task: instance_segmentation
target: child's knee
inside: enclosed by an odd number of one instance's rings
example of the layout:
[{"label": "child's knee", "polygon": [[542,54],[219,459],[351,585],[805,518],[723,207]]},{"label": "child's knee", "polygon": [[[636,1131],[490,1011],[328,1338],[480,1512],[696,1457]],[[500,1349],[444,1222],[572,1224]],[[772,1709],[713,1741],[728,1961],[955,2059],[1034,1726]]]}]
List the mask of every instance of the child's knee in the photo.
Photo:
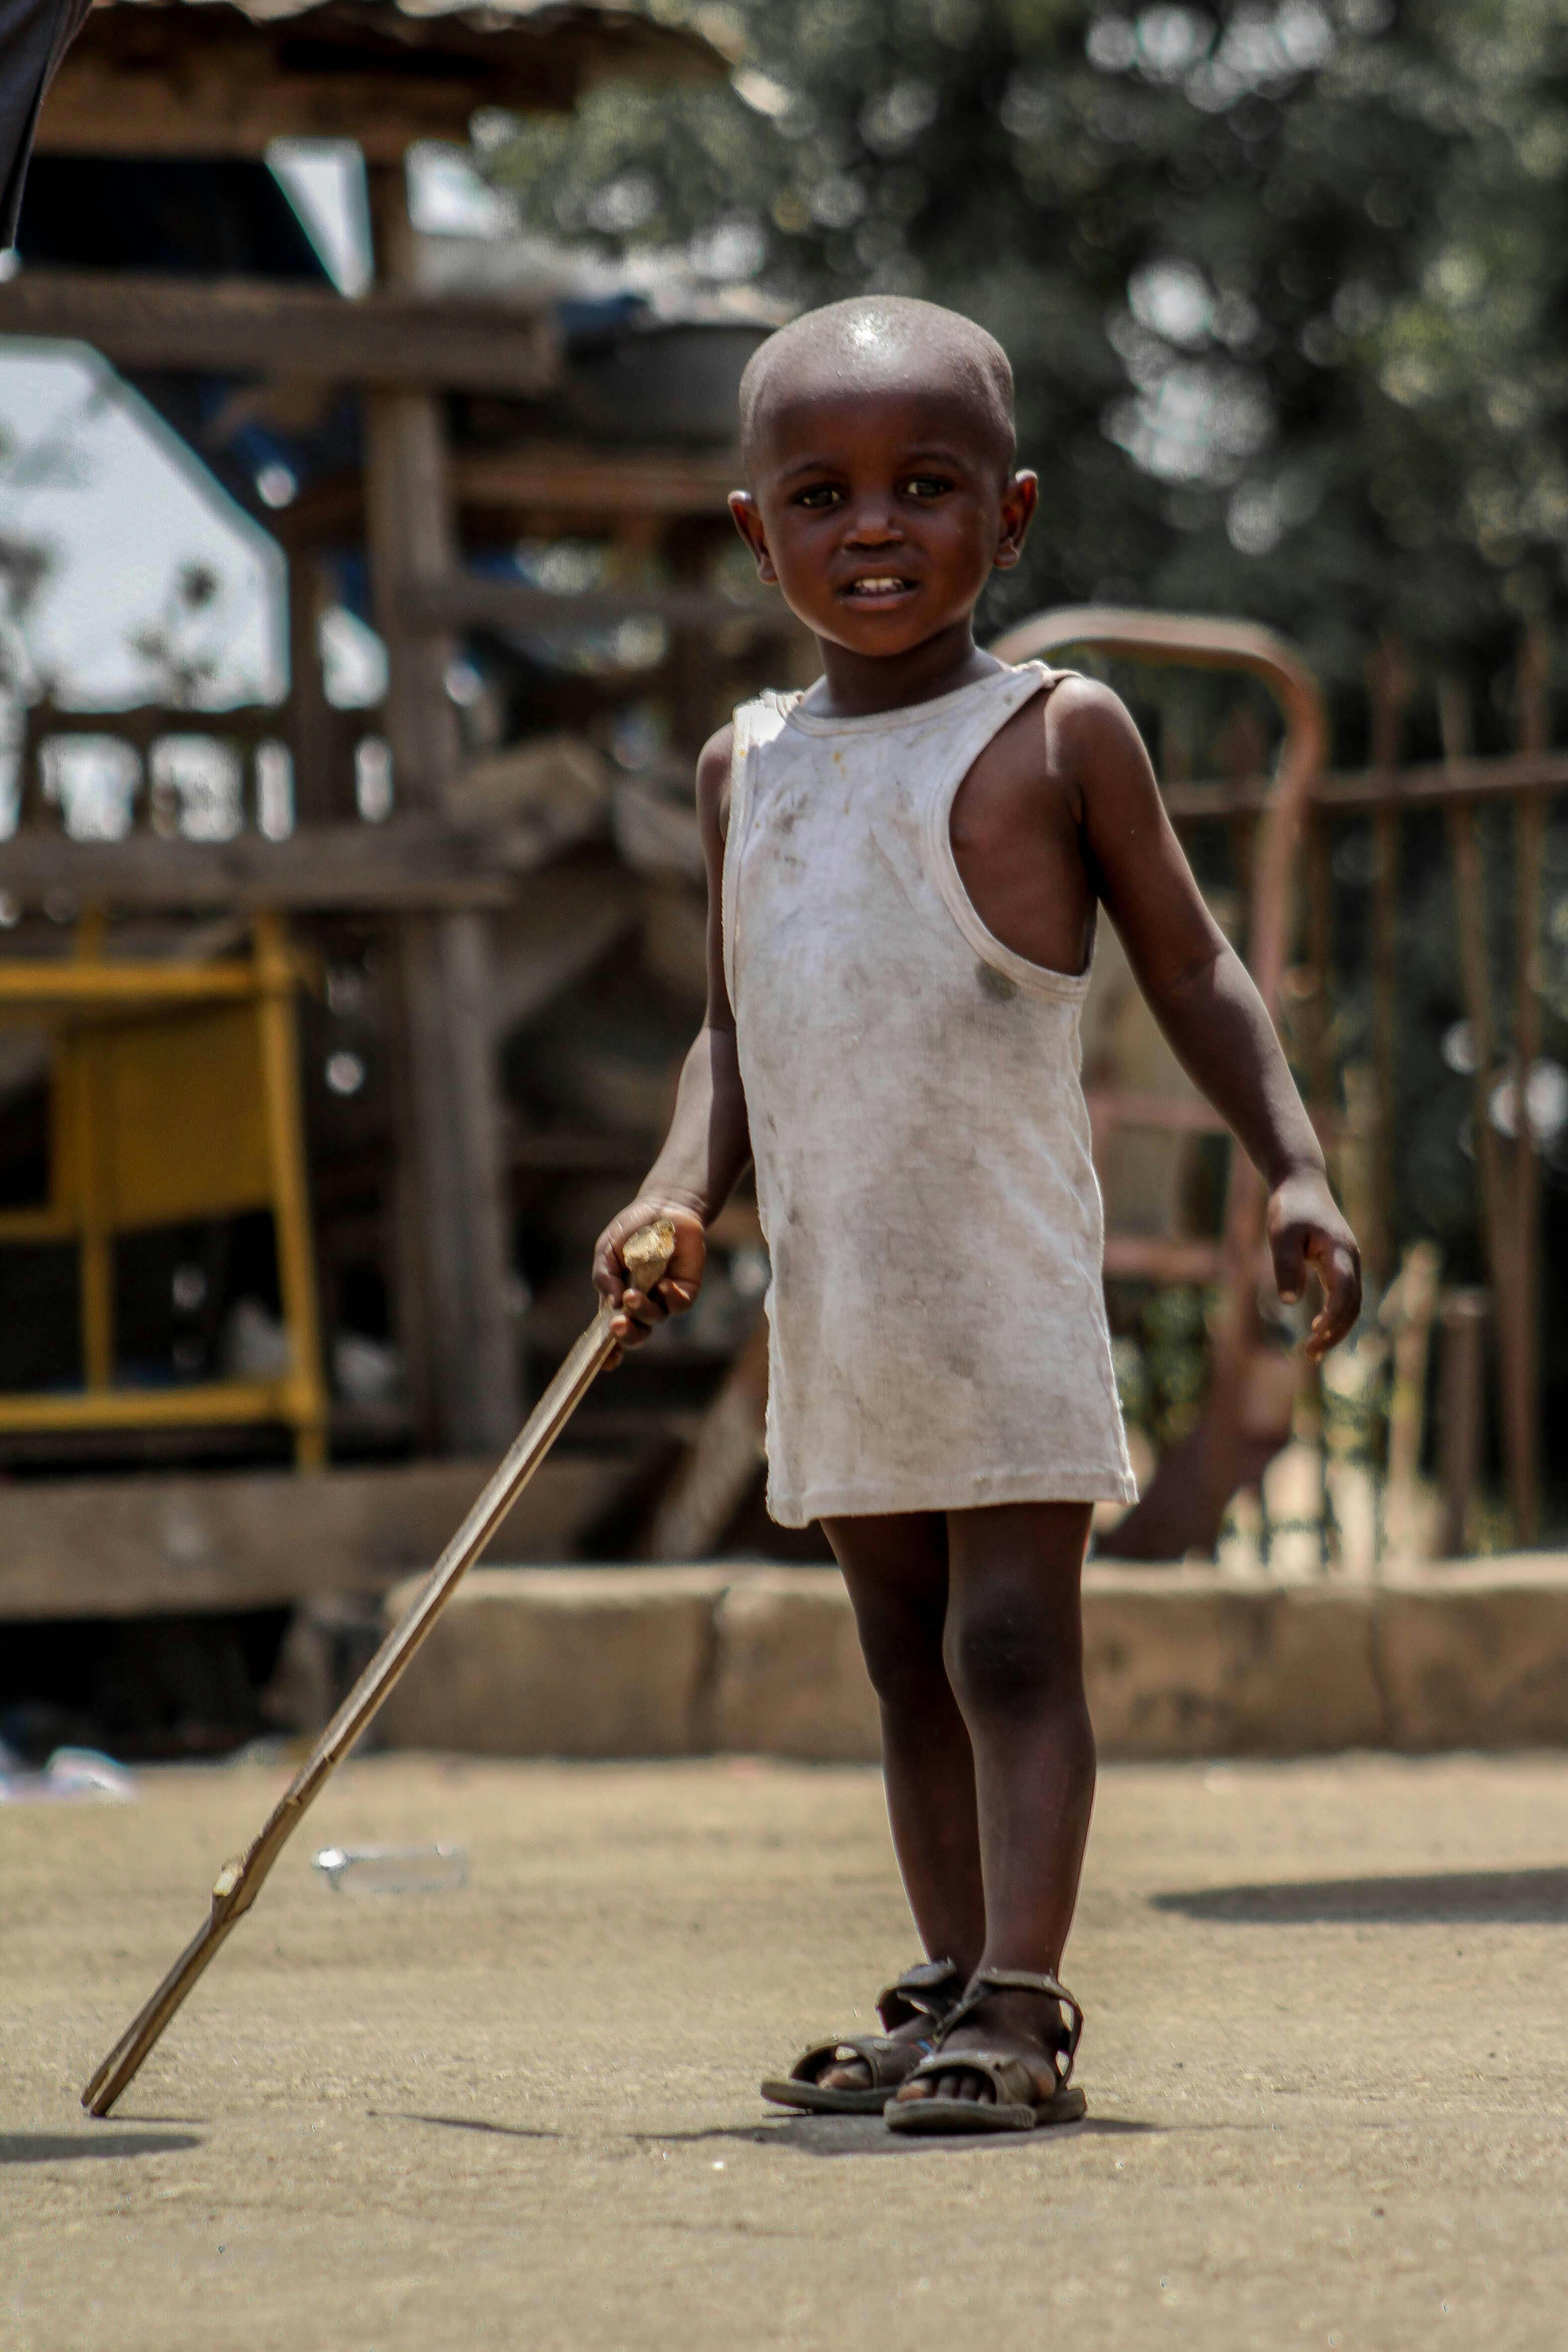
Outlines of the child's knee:
[{"label": "child's knee", "polygon": [[857,1622],[862,1655],[870,1680],[881,1704],[897,1712],[926,1712],[946,1677],[941,1622],[916,1609],[898,1609],[857,1612]]},{"label": "child's knee", "polygon": [[955,1690],[965,1708],[977,1713],[1027,1714],[1082,1692],[1081,1653],[1074,1631],[1062,1623],[1059,1612],[1031,1608],[1007,1595],[991,1599],[977,1598],[955,1612],[948,1627],[946,1663]]}]

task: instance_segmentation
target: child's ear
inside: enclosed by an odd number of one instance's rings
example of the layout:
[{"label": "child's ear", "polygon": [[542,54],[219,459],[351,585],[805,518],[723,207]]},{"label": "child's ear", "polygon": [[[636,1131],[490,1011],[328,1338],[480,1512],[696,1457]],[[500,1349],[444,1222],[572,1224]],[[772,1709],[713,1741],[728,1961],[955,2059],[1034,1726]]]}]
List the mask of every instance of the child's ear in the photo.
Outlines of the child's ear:
[{"label": "child's ear", "polygon": [[1010,569],[1019,562],[1025,536],[1037,507],[1039,486],[1037,474],[1026,469],[1014,473],[1003,492],[997,549],[993,558],[993,568]]},{"label": "child's ear", "polygon": [[750,491],[736,490],[728,494],[728,507],[738,531],[751,551],[757,563],[759,578],[767,584],[777,584],[777,573],[768,549],[763,521]]}]

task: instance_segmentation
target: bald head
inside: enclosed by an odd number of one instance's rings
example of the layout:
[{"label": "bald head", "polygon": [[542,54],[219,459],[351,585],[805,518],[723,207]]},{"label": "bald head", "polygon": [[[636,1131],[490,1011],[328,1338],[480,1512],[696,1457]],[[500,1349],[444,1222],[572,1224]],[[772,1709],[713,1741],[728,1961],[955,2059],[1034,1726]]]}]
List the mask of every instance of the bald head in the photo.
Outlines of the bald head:
[{"label": "bald head", "polygon": [[940,306],[908,298],[873,296],[844,300],[805,313],[769,337],[752,356],[740,383],[742,448],[749,463],[763,443],[771,418],[785,408],[847,395],[930,394],[958,403],[973,432],[993,453],[1002,473],[1010,473],[1015,453],[1012,372],[999,342],[973,322]]}]

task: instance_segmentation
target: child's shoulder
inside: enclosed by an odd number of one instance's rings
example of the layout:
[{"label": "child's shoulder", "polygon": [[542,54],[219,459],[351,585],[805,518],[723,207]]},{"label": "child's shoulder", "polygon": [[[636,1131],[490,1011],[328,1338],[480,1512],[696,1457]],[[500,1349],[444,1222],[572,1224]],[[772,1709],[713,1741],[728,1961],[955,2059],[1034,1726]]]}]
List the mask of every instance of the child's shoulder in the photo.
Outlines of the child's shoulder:
[{"label": "child's shoulder", "polygon": [[789,712],[801,698],[801,691],[767,688],[737,708],[731,719],[714,732],[700,751],[696,763],[696,797],[699,818],[705,827],[715,827],[721,838],[727,827],[731,785],[737,758],[776,736],[786,723]]}]

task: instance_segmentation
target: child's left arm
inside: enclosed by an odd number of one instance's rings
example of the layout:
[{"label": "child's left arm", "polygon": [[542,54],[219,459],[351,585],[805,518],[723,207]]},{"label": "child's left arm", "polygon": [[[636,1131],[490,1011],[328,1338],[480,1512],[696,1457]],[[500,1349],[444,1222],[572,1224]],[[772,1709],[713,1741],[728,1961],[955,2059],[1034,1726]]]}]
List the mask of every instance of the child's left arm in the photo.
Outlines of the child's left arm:
[{"label": "child's left arm", "polygon": [[1121,701],[1105,688],[1076,679],[1063,682],[1047,703],[1047,758],[1075,801],[1092,883],[1118,930],[1150,1006],[1184,1066],[1233,1131],[1269,1186],[1267,1228],[1280,1294],[1289,1302],[1301,1297],[1309,1268],[1317,1275],[1324,1293],[1306,1345],[1317,1359],[1349,1333],[1361,1308],[1361,1273],[1358,1245],[1330,1192],[1323,1157],[1261,996],[1205,904],[1168,819],[1143,740]]}]

